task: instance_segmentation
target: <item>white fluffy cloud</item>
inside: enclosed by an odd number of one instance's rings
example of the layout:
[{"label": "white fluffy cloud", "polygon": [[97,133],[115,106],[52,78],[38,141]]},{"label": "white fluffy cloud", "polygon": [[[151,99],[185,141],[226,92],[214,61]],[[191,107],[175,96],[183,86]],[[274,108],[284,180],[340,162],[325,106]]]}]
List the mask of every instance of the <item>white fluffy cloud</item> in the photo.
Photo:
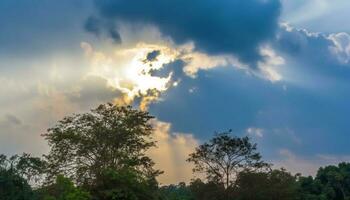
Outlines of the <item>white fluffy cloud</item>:
[{"label": "white fluffy cloud", "polygon": [[331,34],[327,38],[333,42],[333,46],[331,46],[329,47],[331,52],[336,56],[341,63],[346,64],[350,64],[350,35],[344,32],[339,33]]},{"label": "white fluffy cloud", "polygon": [[242,70],[249,74],[252,74],[258,77],[274,82],[282,80],[284,78],[280,72],[280,66],[285,65],[285,60],[280,56],[270,47],[266,45],[259,48],[260,54],[263,58],[260,62],[259,60],[257,64],[258,69],[252,69],[252,66],[240,62],[238,58],[232,55],[219,55],[213,56],[203,53],[194,51],[194,47],[192,43],[184,46],[185,47],[183,51],[184,52],[180,58],[186,63],[184,70],[185,74],[191,77],[195,78],[199,70],[209,70],[218,67],[231,67]]},{"label": "white fluffy cloud", "polygon": [[260,48],[260,52],[261,54],[264,58],[264,60],[258,62],[258,66],[262,74],[263,78],[267,79],[273,82],[279,81],[283,79],[283,77],[279,71],[280,71],[280,67],[285,64],[285,62],[284,58],[276,54],[276,53],[272,48],[268,46],[265,46]]}]

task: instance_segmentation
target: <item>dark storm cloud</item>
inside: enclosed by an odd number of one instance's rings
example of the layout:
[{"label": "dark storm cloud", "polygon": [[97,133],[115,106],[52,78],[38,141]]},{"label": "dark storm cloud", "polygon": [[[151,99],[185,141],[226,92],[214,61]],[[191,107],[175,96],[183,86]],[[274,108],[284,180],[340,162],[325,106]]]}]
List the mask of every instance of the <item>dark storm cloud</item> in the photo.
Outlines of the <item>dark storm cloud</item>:
[{"label": "dark storm cloud", "polygon": [[89,6],[88,1],[80,0],[66,0],[56,1],[44,0],[40,1],[34,0],[0,0],[0,57],[13,57],[20,56],[20,58],[46,54],[55,50],[68,48],[69,50],[80,46],[76,44],[77,38],[81,39],[85,35],[80,25],[86,20]]},{"label": "dark storm cloud", "polygon": [[[207,0],[174,0],[170,1],[158,0],[96,0],[95,3],[99,15],[104,22],[99,24],[106,29],[106,24],[113,27],[116,22],[125,22],[135,24],[148,24],[157,26],[164,35],[169,36],[177,43],[183,43],[189,41],[194,41],[199,50],[212,54],[237,54],[242,61],[254,65],[257,60],[261,57],[258,52],[258,48],[259,44],[272,38],[277,27],[281,4],[278,0]],[[88,21],[87,24],[92,23]]]}]

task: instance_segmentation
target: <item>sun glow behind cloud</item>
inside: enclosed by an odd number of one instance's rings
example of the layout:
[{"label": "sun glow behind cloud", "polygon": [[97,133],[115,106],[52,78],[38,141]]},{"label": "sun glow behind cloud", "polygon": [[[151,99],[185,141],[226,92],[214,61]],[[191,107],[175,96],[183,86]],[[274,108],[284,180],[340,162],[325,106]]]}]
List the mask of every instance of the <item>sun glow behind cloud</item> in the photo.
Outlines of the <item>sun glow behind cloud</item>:
[{"label": "sun glow behind cloud", "polygon": [[[136,98],[141,98],[140,108],[145,109],[152,100],[157,100],[161,92],[165,91],[171,87],[172,72],[163,77],[152,75],[152,72],[163,69],[164,65],[174,61],[178,57],[178,52],[165,46],[153,44],[138,43],[135,47],[117,49],[110,56],[106,53],[95,51],[90,44],[83,42],[81,45],[91,62],[91,69],[87,76],[97,76],[107,80],[109,86],[114,88],[123,93],[123,97],[118,99],[119,102],[130,103]],[[161,52],[154,59],[150,60],[147,59],[147,55],[155,50]]]},{"label": "sun glow behind cloud", "polygon": [[140,109],[146,109],[150,103],[160,99],[160,95],[171,87],[175,87],[179,84],[180,80],[174,80],[172,71],[162,76],[154,75],[155,72],[163,69],[165,65],[169,64],[177,60],[184,61],[183,71],[184,75],[195,78],[199,70],[209,70],[218,67],[234,67],[245,71],[250,74],[269,80],[273,82],[282,80],[282,77],[279,73],[276,67],[284,64],[283,58],[279,56],[269,47],[261,47],[260,50],[265,59],[258,63],[259,70],[253,70],[247,65],[241,62],[235,57],[231,55],[209,55],[202,52],[196,51],[194,43],[190,42],[180,45],[176,45],[172,42],[152,43],[139,42],[128,46],[115,46],[113,51],[98,51],[93,48],[92,45],[86,42],[82,42],[81,45],[90,61],[90,69],[87,76],[96,76],[105,79],[109,86],[123,93],[122,97],[116,98],[116,102],[129,104],[138,98],[140,101]]}]

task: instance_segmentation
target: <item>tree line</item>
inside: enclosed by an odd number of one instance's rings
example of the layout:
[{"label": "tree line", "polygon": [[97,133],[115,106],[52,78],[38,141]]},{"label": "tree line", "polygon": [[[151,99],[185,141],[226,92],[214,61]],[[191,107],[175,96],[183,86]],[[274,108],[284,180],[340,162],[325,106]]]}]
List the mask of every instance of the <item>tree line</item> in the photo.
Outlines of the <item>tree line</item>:
[{"label": "tree line", "polygon": [[147,149],[157,146],[153,138],[152,116],[147,112],[134,109],[130,106],[119,106],[109,103],[101,105],[87,113],[70,115],[64,118],[42,135],[47,141],[50,148],[49,153],[39,158],[26,154],[10,156],[0,155],[0,200],[7,200],[350,200],[350,163],[341,163],[337,166],[320,167],[315,177],[304,177],[299,174],[294,175],[284,169],[272,169],[272,165],[263,161],[256,144],[252,143],[249,137],[236,137],[229,131],[215,134],[212,139],[198,146],[188,157],[187,161],[193,164],[193,172],[203,178],[193,178],[191,182],[162,186],[157,181],[157,177],[164,172],[159,169],[155,169],[153,160],[147,156]]}]

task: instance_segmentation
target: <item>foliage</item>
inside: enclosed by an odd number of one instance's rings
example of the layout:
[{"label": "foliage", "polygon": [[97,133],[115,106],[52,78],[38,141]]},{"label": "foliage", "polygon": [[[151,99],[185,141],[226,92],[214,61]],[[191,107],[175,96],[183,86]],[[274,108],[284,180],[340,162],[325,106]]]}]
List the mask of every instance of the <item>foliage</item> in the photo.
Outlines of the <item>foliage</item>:
[{"label": "foliage", "polygon": [[96,199],[103,200],[111,200],[109,199],[118,200],[141,200],[145,199],[150,200],[154,200],[159,199],[158,194],[158,185],[155,179],[145,176],[137,170],[130,168],[124,168],[119,170],[109,169],[105,170],[102,177],[96,187],[94,192]]},{"label": "foliage", "polygon": [[213,182],[204,183],[203,181],[199,179],[196,179],[191,182],[189,187],[195,198],[195,200],[224,200],[226,196],[226,194],[228,194],[223,184],[220,184]]},{"label": "foliage", "polygon": [[177,185],[173,185],[173,184],[161,187],[160,190],[161,196],[163,200],[194,200],[194,197],[189,187],[183,182],[182,182]]},{"label": "foliage", "polygon": [[262,161],[261,160],[261,155],[257,151],[256,144],[251,143],[248,137],[241,138],[229,135],[230,132],[218,134],[208,142],[205,143],[196,148],[195,152],[190,155],[188,161],[194,163],[194,172],[205,172],[208,181],[224,185],[226,189],[234,187],[236,178],[239,172],[245,170],[255,170],[270,166]]},{"label": "foliage", "polygon": [[43,200],[87,200],[91,199],[90,194],[82,189],[75,186],[71,180],[61,175],[58,175],[56,179],[55,183],[46,187],[42,188],[40,192]]},{"label": "foliage", "polygon": [[195,196],[195,200],[250,200],[296,200],[298,196],[297,193],[297,177],[292,175],[283,169],[279,170],[273,170],[265,172],[261,171],[257,172],[251,171],[243,171],[239,173],[237,179],[235,188],[226,189],[223,184],[219,184],[212,182],[205,183],[198,179],[192,181],[190,185],[190,189],[194,196]]},{"label": "foliage", "polygon": [[31,188],[26,179],[25,179],[17,174],[14,170],[10,170],[2,168],[0,170],[0,196],[2,200],[34,200],[34,194]]},{"label": "foliage", "polygon": [[334,200],[346,200],[350,199],[350,163],[341,163],[336,166],[331,166],[321,167],[318,171],[314,180],[312,177],[302,178],[299,180],[300,188],[300,193],[303,194],[300,199],[305,200],[321,199]]},{"label": "foliage", "polygon": [[24,153],[21,155],[14,155],[10,157],[8,157],[2,154],[0,156],[0,169],[6,170],[10,171],[19,176],[25,179],[29,182],[39,182],[42,178],[43,174],[45,173],[46,167],[46,162],[40,158],[36,157],[33,157],[29,154]]},{"label": "foliage", "polygon": [[119,106],[110,103],[103,104],[87,113],[66,117],[58,123],[55,127],[48,129],[48,131],[44,136],[48,141],[51,148],[50,152],[46,157],[49,164],[49,180],[58,174],[62,174],[72,179],[77,184],[92,187],[103,177],[103,173],[108,169],[120,170],[126,167],[136,169],[145,174],[151,177],[157,176],[160,172],[152,168],[154,164],[150,158],[145,155],[146,151],[155,144],[151,137],[153,130],[150,121],[153,117],[147,112],[136,110],[129,106]]},{"label": "foliage", "polygon": [[39,181],[41,177],[45,170],[45,162],[39,158],[33,157],[28,154],[24,154],[20,155],[16,155],[9,157],[2,154],[0,156],[0,195],[1,199],[8,200],[31,200],[35,199],[35,195],[29,183],[30,182],[35,183]]},{"label": "foliage", "polygon": [[237,196],[239,200],[252,200],[250,199],[259,200],[292,200],[296,199],[297,195],[297,190],[296,177],[291,175],[290,173],[283,169],[279,170],[274,170],[267,172],[241,172],[238,177],[237,182],[237,188],[235,192],[235,196]]},{"label": "foliage", "polygon": [[320,182],[319,180],[314,180],[314,178],[310,176],[306,177],[299,177],[298,184],[298,189],[299,199],[302,200],[327,200],[327,198],[325,194],[323,192],[323,186]]}]

